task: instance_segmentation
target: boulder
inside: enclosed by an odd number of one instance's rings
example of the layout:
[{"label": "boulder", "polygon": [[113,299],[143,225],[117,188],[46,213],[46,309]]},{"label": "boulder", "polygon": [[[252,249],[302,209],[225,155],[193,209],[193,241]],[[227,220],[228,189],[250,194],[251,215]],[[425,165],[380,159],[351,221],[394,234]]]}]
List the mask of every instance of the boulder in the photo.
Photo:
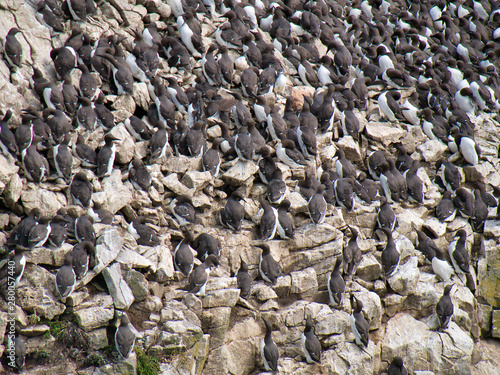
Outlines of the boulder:
[{"label": "boulder", "polygon": [[115,308],[123,310],[127,310],[134,301],[134,295],[127,283],[124,279],[122,275],[122,271],[119,263],[113,263],[102,271],[105,280],[110,294],[112,296]]},{"label": "boulder", "polygon": [[368,138],[380,142],[386,146],[399,140],[404,137],[406,132],[399,128],[392,126],[388,126],[383,123],[370,121],[366,125],[365,131]]},{"label": "boulder", "polygon": [[433,140],[429,140],[426,142],[417,146],[417,148],[421,155],[424,160],[429,163],[434,163],[442,157],[442,156],[448,149],[447,145],[443,144],[440,140],[435,139]]},{"label": "boulder", "polygon": [[291,293],[298,294],[301,299],[306,299],[311,298],[315,296],[318,290],[318,284],[316,272],[313,267],[311,267],[298,271],[289,273],[292,280],[291,289]]},{"label": "boulder", "polygon": [[20,198],[23,204],[25,212],[29,213],[34,208],[40,208],[43,214],[49,216],[54,216],[61,207],[66,207],[68,203],[66,197],[63,193],[50,191],[42,188],[38,185],[27,183],[27,188],[22,190]]},{"label": "boulder", "polygon": [[400,264],[397,271],[387,280],[392,289],[395,292],[401,295],[406,295],[411,294],[414,289],[418,281],[420,273],[418,267],[418,261],[416,256],[412,256],[405,264]]},{"label": "boulder", "polygon": [[240,290],[238,289],[224,289],[212,291],[206,295],[201,298],[203,306],[203,308],[224,307],[231,307],[235,306],[236,302],[238,301]]},{"label": "boulder", "polygon": [[92,331],[98,328],[107,326],[114,315],[113,297],[102,293],[93,296],[93,299],[80,305],[74,312],[78,325],[87,332]]},{"label": "boulder", "polygon": [[258,167],[256,163],[239,160],[232,167],[228,169],[225,173],[221,175],[221,179],[227,182],[233,186],[239,186],[241,185],[258,171]]},{"label": "boulder", "polygon": [[102,181],[102,188],[105,193],[107,198],[106,203],[104,207],[114,214],[121,209],[126,206],[130,205],[133,199],[133,191],[122,182],[122,177],[120,169],[114,169],[109,177],[104,178]]}]

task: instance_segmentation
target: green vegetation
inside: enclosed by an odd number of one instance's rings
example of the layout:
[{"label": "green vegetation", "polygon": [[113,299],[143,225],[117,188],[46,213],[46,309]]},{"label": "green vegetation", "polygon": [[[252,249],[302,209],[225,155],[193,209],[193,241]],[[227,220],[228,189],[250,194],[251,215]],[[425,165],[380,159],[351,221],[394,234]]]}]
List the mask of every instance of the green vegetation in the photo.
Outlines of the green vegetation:
[{"label": "green vegetation", "polygon": [[33,357],[37,365],[45,365],[49,363],[50,361],[51,353],[49,350],[43,349],[38,349],[33,353]]},{"label": "green vegetation", "polygon": [[137,355],[138,375],[158,375],[159,373],[160,367],[157,359],[153,357],[149,356],[145,354],[142,348],[136,346],[135,349]]},{"label": "green vegetation", "polygon": [[63,332],[67,325],[67,322],[63,321],[53,320],[55,321],[49,321],[44,324],[46,324],[50,327],[49,331],[45,334],[47,338],[49,337],[48,335],[54,336],[53,337],[57,340],[62,332]]}]

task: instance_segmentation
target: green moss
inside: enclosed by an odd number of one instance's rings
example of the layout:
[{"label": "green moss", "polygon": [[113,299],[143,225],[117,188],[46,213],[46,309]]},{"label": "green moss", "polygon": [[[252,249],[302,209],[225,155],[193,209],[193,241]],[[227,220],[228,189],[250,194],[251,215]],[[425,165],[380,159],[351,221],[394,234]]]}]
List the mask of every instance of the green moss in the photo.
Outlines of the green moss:
[{"label": "green moss", "polygon": [[38,349],[33,353],[33,357],[37,365],[45,365],[49,363],[51,358],[51,353],[49,350],[43,349]]},{"label": "green moss", "polygon": [[57,341],[62,332],[63,332],[67,325],[67,322],[54,320],[55,321],[50,321],[46,323],[50,327],[49,331],[50,335],[54,337]]},{"label": "green moss", "polygon": [[153,357],[146,355],[142,349],[136,346],[135,349],[137,356],[137,367],[138,375],[158,375],[159,373],[160,367],[157,359]]},{"label": "green moss", "polygon": [[100,367],[106,364],[107,364],[107,362],[103,355],[99,352],[93,352],[86,356],[83,363],[83,367]]}]

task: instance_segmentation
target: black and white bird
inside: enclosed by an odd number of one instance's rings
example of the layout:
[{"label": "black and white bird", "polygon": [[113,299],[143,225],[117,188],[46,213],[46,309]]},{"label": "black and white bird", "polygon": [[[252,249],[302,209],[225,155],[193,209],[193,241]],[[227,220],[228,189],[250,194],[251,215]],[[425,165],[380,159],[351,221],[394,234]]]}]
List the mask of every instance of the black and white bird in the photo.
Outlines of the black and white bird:
[{"label": "black and white bird", "polygon": [[279,351],[277,346],[274,342],[272,338],[272,326],[270,322],[264,319],[263,318],[266,328],[266,332],[265,337],[261,339],[260,344],[261,355],[265,369],[266,371],[270,371],[274,372],[277,371],[278,367]]},{"label": "black and white bird", "polygon": [[91,241],[94,245],[96,242],[96,234],[95,230],[93,226],[93,220],[89,215],[84,214],[79,217],[76,217],[74,223],[74,235],[78,242]]},{"label": "black and white bird", "polygon": [[217,256],[212,254],[207,256],[203,263],[197,266],[190,275],[189,280],[189,292],[199,296],[205,296],[205,290],[211,267],[220,265]]},{"label": "black and white bird", "polygon": [[452,315],[453,315],[454,309],[453,303],[451,298],[450,293],[454,285],[455,284],[448,284],[444,289],[443,294],[436,306],[436,314],[438,319],[439,325],[439,329],[443,330],[447,329]]},{"label": "black and white bird", "polygon": [[50,218],[46,216],[42,216],[38,221],[31,229],[28,234],[28,248],[35,248],[42,247],[48,241],[51,230]]},{"label": "black and white bird", "polygon": [[176,197],[172,200],[169,206],[171,212],[179,224],[181,226],[185,226],[196,221],[196,211],[194,206],[190,197],[185,195]]},{"label": "black and white bird", "polygon": [[342,264],[342,260],[341,257],[337,257],[332,272],[328,275],[327,287],[329,295],[330,304],[333,306],[339,306],[342,301],[342,297],[345,290],[345,282],[340,272]]},{"label": "black and white bird", "polygon": [[386,198],[387,197],[380,197],[380,206],[377,213],[377,228],[387,228],[393,231],[396,225],[396,215],[394,211]]},{"label": "black and white bird", "polygon": [[14,285],[16,289],[19,285],[25,270],[26,264],[26,258],[24,252],[18,248],[16,248],[15,253],[15,254],[12,259],[14,263],[14,275],[13,273],[14,281]]},{"label": "black and white bird", "polygon": [[266,201],[262,195],[260,201],[263,210],[263,214],[261,217],[260,224],[261,240],[271,240],[275,237],[279,222],[278,219],[278,212],[275,208],[271,206],[267,200]]},{"label": "black and white bird", "polygon": [[131,221],[128,226],[128,231],[135,239],[138,245],[149,246],[155,246],[160,245],[161,241],[154,229],[146,225],[146,218],[143,216],[139,216]]},{"label": "black and white bird", "polygon": [[9,30],[9,31],[5,39],[4,48],[4,57],[6,61],[11,69],[16,69],[21,67],[22,57],[23,51],[21,43],[17,40],[16,35],[21,32],[18,28],[13,28]]},{"label": "black and white bird", "polygon": [[312,320],[310,316],[306,317],[306,322],[304,330],[301,336],[301,341],[304,352],[306,358],[306,362],[310,364],[314,362],[319,363],[321,362],[321,344],[319,340],[313,331]]},{"label": "black and white bird", "polygon": [[369,325],[362,313],[363,305],[361,301],[356,298],[353,294],[350,295],[351,302],[352,312],[350,316],[350,323],[352,331],[355,337],[355,341],[358,346],[362,346],[367,347],[369,342]]},{"label": "black and white bird", "polygon": [[264,244],[255,245],[263,250],[260,256],[259,265],[259,271],[262,279],[272,284],[276,284],[277,279],[280,274],[280,269],[279,265],[275,260],[270,252],[270,248],[268,244],[263,243]]},{"label": "black and white bird", "polygon": [[144,164],[141,159],[136,157],[129,163],[129,179],[136,190],[143,190],[148,193],[152,183],[152,177],[149,171]]},{"label": "black and white bird", "polygon": [[237,283],[238,287],[240,290],[240,296],[244,297],[244,298],[248,297],[249,293],[250,293],[253,281],[252,277],[248,271],[248,267],[247,265],[240,256],[240,268],[238,269],[237,276]]},{"label": "black and white bird", "polygon": [[451,278],[454,273],[454,269],[448,262],[444,257],[444,253],[441,249],[437,248],[435,251],[435,255],[431,262],[432,267],[433,271],[439,278],[445,282],[451,282]]},{"label": "black and white bird", "polygon": [[408,375],[407,369],[404,365],[403,360],[401,357],[394,357],[388,369],[388,375]]},{"label": "black and white bird", "polygon": [[449,256],[455,271],[458,274],[465,273],[469,273],[469,254],[467,250],[466,245],[467,234],[464,229],[460,229],[455,233],[454,240],[449,244],[448,248]]},{"label": "black and white bird", "polygon": [[452,193],[449,191],[444,191],[443,195],[441,200],[436,207],[435,210],[436,217],[442,222],[449,222],[453,221],[456,215],[456,208],[452,199]]},{"label": "black and white bird", "polygon": [[188,230],[184,232],[184,238],[179,242],[174,251],[173,257],[174,261],[174,265],[176,270],[182,272],[186,277],[190,275],[193,269],[194,265],[194,250],[191,246],[191,242],[193,241],[193,237],[192,232]]},{"label": "black and white bird", "polygon": [[238,231],[241,227],[242,222],[244,217],[244,207],[240,202],[243,198],[239,190],[235,190],[230,196],[227,200],[224,208],[220,212],[220,221],[222,225],[234,231]]},{"label": "black and white bird", "polygon": [[475,199],[474,200],[473,216],[471,219],[471,224],[472,228],[475,232],[482,233],[484,230],[484,225],[486,220],[488,216],[488,208],[483,200],[481,192],[479,189],[474,189],[474,195]]},{"label": "black and white bird", "polygon": [[97,177],[106,177],[110,176],[113,170],[116,153],[116,143],[120,141],[120,139],[114,137],[112,134],[108,133],[104,138],[105,144],[99,151],[97,155]]},{"label": "black and white bird", "polygon": [[434,242],[422,231],[416,229],[417,237],[416,241],[415,248],[421,251],[428,261],[432,263],[432,259],[436,256],[436,251],[438,251],[438,249]]},{"label": "black and white bird", "polygon": [[221,243],[219,239],[207,233],[201,233],[196,237],[192,243],[193,249],[197,251],[197,258],[204,261],[208,255],[214,255],[218,258],[220,257],[221,247]]},{"label": "black and white bird", "polygon": [[91,207],[92,199],[92,195],[93,187],[91,183],[84,172],[79,172],[74,176],[70,186],[70,193],[73,199],[74,203],[80,205],[85,208]]},{"label": "black and white bird", "polygon": [[382,228],[382,232],[383,231],[387,238],[387,242],[382,252],[381,260],[383,269],[384,276],[389,277],[396,273],[399,265],[400,259],[400,254],[397,249],[392,236],[392,231],[387,228]]},{"label": "black and white bird", "polygon": [[308,204],[308,212],[310,217],[314,224],[320,224],[324,220],[326,212],[327,204],[325,199],[323,193],[325,189],[325,185],[320,185],[316,193],[309,199]]},{"label": "black and white bird", "polygon": [[130,321],[127,315],[124,312],[121,317],[120,326],[116,331],[114,336],[115,342],[115,346],[118,352],[122,358],[128,358],[134,348],[136,338],[135,334],[130,327],[131,325]]},{"label": "black and white bird", "polygon": [[279,205],[277,212],[278,212],[278,223],[277,232],[279,236],[283,239],[291,239],[294,235],[295,227],[293,217],[289,214],[288,210],[290,209],[291,204],[288,199],[284,199]]},{"label": "black and white bird", "polygon": [[280,204],[285,198],[288,192],[288,188],[283,178],[283,174],[281,170],[277,166],[272,174],[271,178],[268,182],[267,191],[267,197],[270,203],[275,204]]},{"label": "black and white bird", "polygon": [[333,187],[334,187],[335,197],[338,204],[342,207],[346,208],[349,212],[353,210],[355,203],[354,195],[353,191],[354,181],[352,178],[340,178],[335,181]]},{"label": "black and white bird", "polygon": [[55,281],[56,285],[56,289],[60,297],[64,301],[68,297],[69,297],[74,290],[76,283],[76,276],[72,266],[73,260],[71,254],[67,254],[65,258],[64,265],[60,268],[56,274]]},{"label": "black and white bird", "polygon": [[423,184],[421,178],[417,174],[418,169],[420,166],[419,160],[414,160],[411,165],[410,169],[404,172],[404,176],[406,179],[408,190],[408,196],[412,199],[418,203],[422,204],[424,199]]},{"label": "black and white bird", "polygon": [[362,258],[361,251],[357,243],[358,231],[355,227],[349,226],[351,233],[351,237],[348,242],[343,248],[344,273],[344,275],[353,276],[355,273],[358,265]]},{"label": "black and white bird", "polygon": [[472,194],[466,189],[461,187],[455,191],[455,195],[453,198],[453,202],[461,216],[465,218],[469,218],[473,217],[474,213],[474,198]]},{"label": "black and white bird", "polygon": [[87,273],[89,268],[90,262],[91,259],[95,259],[95,248],[93,244],[88,241],[76,243],[71,252],[73,260],[72,263],[73,269],[78,280],[82,279]]}]

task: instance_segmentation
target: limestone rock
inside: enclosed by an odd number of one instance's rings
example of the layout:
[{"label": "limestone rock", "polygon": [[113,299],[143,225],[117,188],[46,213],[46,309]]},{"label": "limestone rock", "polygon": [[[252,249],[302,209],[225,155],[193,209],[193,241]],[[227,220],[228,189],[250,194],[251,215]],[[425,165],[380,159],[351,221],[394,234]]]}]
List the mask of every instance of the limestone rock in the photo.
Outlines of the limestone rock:
[{"label": "limestone rock", "polygon": [[224,307],[233,307],[238,300],[240,291],[239,289],[224,289],[220,290],[212,291],[200,299],[202,299],[203,308]]},{"label": "limestone rock", "polygon": [[257,300],[261,302],[264,302],[271,299],[275,299],[279,297],[278,296],[274,290],[269,286],[263,283],[258,283],[253,286],[253,287],[250,294],[254,295]]},{"label": "limestone rock", "polygon": [[418,261],[416,256],[412,256],[406,263],[399,265],[397,272],[388,278],[388,282],[392,289],[397,293],[401,295],[407,295],[411,293],[414,289],[418,281],[420,272],[417,266]]},{"label": "limestone rock", "polygon": [[442,222],[438,219],[435,217],[433,217],[428,219],[424,222],[423,227],[424,227],[430,231],[435,237],[439,237],[443,236],[446,232],[446,230],[447,224]]},{"label": "limestone rock", "polygon": [[7,158],[2,154],[0,154],[0,185],[3,187],[8,184],[11,179],[13,175],[17,174],[19,170],[19,168],[15,163],[15,159],[11,157]]},{"label": "limestone rock", "polygon": [[104,178],[102,182],[102,186],[103,190],[106,194],[107,200],[105,207],[107,209],[114,214],[118,211],[132,202],[133,198],[133,194],[130,188],[123,184],[122,179],[121,171],[118,169],[114,169],[109,177]]},{"label": "limestone rock", "polygon": [[436,139],[432,140],[429,140],[426,142],[417,146],[418,151],[420,152],[424,160],[429,163],[434,163],[442,157],[443,153],[447,151],[448,147],[440,141]]},{"label": "limestone rock", "polygon": [[43,214],[49,216],[55,216],[56,212],[62,207],[66,207],[68,203],[65,195],[61,193],[43,189],[39,186],[31,183],[29,183],[26,190],[25,188],[21,193],[21,198],[25,211],[29,213],[34,208],[40,208]]},{"label": "limestone rock", "polygon": [[238,160],[239,161],[235,164],[223,174],[222,173],[221,179],[225,180],[230,184],[234,186],[239,186],[243,184],[247,180],[257,172],[258,167],[255,163]]},{"label": "limestone rock", "polygon": [[401,129],[392,126],[388,126],[383,123],[377,122],[368,122],[365,129],[367,137],[371,139],[382,143],[386,146],[399,140],[404,136],[406,132]]},{"label": "limestone rock", "polygon": [[185,185],[180,182],[176,173],[172,173],[162,179],[162,182],[166,188],[178,195],[187,195],[189,191],[189,190]]},{"label": "limestone rock", "polygon": [[376,280],[380,277],[381,273],[381,266],[379,262],[378,262],[373,254],[364,254],[356,270],[356,275],[362,279],[366,281],[372,281]]},{"label": "limestone rock", "polygon": [[94,330],[86,333],[89,340],[89,344],[92,349],[96,350],[101,349],[109,345],[108,344],[107,332],[106,328],[99,328]]},{"label": "limestone rock", "polygon": [[102,271],[105,280],[110,294],[112,296],[115,308],[120,309],[127,310],[134,301],[134,295],[131,290],[127,283],[124,279],[122,275],[122,271],[119,263],[113,263]]},{"label": "limestone rock", "polygon": [[212,180],[212,176],[210,172],[206,171],[207,172],[191,171],[187,171],[184,175],[181,181],[185,185],[191,189],[195,189],[196,192],[202,189]]},{"label": "limestone rock", "polygon": [[[124,124],[118,124],[111,129],[109,133],[113,135],[116,138],[120,140],[117,144],[116,157],[115,163],[126,164],[130,163],[134,156],[135,142],[131,135],[126,128]],[[130,97],[127,94],[126,97]],[[131,112],[132,114],[135,112]]]},{"label": "limestone rock", "polygon": [[363,303],[363,312],[367,320],[370,325],[370,330],[374,330],[379,328],[381,324],[382,308],[380,297],[376,293],[369,291],[363,291],[355,293],[355,297]]},{"label": "limestone rock", "polygon": [[149,295],[148,282],[145,277],[142,273],[132,269],[125,271],[124,278],[131,290],[135,301],[139,302],[145,300]]},{"label": "limestone rock", "polygon": [[359,145],[352,137],[348,135],[341,138],[336,144],[339,148],[343,150],[346,158],[353,162],[359,162],[363,160],[363,157]]},{"label": "limestone rock", "polygon": [[3,196],[4,196],[7,207],[11,208],[17,203],[21,196],[23,185],[21,177],[17,174],[13,174],[9,181],[6,185],[3,191]]},{"label": "limestone rock", "polygon": [[292,109],[297,112],[301,109],[302,109],[303,103],[304,101],[303,96],[308,96],[312,98],[314,94],[314,88],[309,86],[293,86],[291,91],[291,95],[294,99]]},{"label": "limestone rock", "polygon": [[492,327],[491,331],[491,335],[496,338],[500,338],[500,310],[494,310],[492,313],[492,323],[491,327]]},{"label": "limestone rock", "polygon": [[179,334],[182,338],[182,342],[187,348],[191,348],[196,342],[200,340],[203,335],[201,328],[186,320],[182,321],[167,321],[163,326],[163,330],[167,332]]},{"label": "limestone rock", "polygon": [[93,297],[92,301],[81,305],[74,312],[78,325],[87,332],[98,328],[107,326],[109,322],[114,316],[113,298],[106,294],[98,294]]},{"label": "limestone rock", "polygon": [[318,289],[318,285],[316,271],[311,267],[299,271],[293,272],[292,271],[290,275],[292,280],[291,289],[291,293],[298,294],[302,298],[311,298],[316,294]]}]

